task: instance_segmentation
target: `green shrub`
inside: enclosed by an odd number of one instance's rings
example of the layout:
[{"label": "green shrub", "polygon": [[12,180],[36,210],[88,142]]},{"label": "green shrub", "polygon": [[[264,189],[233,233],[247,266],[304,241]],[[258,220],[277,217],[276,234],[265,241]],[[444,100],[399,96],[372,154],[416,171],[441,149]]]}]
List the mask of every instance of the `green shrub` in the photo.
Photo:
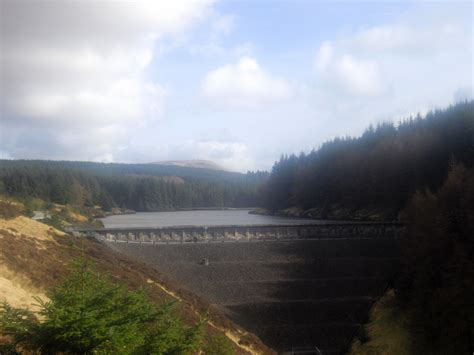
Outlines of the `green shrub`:
[{"label": "green shrub", "polygon": [[[4,302],[0,309],[0,334],[11,339],[9,353],[14,353],[14,349],[20,349],[47,354],[185,354],[198,350],[200,344],[202,323],[189,327],[185,326],[174,310],[174,304],[168,304],[158,307],[149,300],[143,290],[131,291],[113,282],[107,277],[94,271],[84,262],[79,262],[68,278],[48,294],[50,301],[37,300],[41,310],[36,314],[26,309],[17,309]],[[7,354],[7,346],[2,350]]]},{"label": "green shrub", "polygon": [[203,350],[203,354],[208,355],[235,355],[235,350],[232,344],[229,339],[222,335],[218,335],[220,336],[215,336],[208,339],[202,350]]},{"label": "green shrub", "polygon": [[63,220],[58,214],[54,213],[49,216],[51,217],[44,218],[41,222],[51,226],[59,230],[64,230],[64,222]]}]

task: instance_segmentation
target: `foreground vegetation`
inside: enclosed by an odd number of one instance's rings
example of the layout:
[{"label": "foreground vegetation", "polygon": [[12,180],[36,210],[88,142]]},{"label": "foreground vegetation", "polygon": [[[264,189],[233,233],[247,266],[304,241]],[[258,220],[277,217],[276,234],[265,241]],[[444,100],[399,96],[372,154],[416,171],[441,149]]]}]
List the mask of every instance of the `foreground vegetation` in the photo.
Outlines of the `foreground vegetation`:
[{"label": "foreground vegetation", "polygon": [[[360,339],[356,339],[353,343],[350,351],[350,355],[370,355],[374,354],[395,355],[406,355],[413,354],[411,341],[412,337],[408,330],[406,316],[398,307],[397,296],[392,288],[375,304],[370,313],[370,322],[365,326],[363,335]],[[429,351],[420,353],[420,354],[429,353]]]},{"label": "foreground vegetation", "polygon": [[[124,354],[183,354],[196,352],[200,347],[202,335],[202,322],[190,327],[185,326],[177,314],[173,312],[172,304],[166,304],[159,307],[152,303],[143,290],[130,291],[89,267],[86,262],[82,261],[76,265],[75,269],[67,279],[48,293],[49,302],[37,298],[40,308],[37,313],[27,309],[15,308],[5,302],[0,308],[0,334],[8,337],[8,341],[0,350],[6,354],[13,354],[17,352],[32,351],[36,353],[55,354],[117,353]],[[220,349],[214,349],[221,353]]]}]

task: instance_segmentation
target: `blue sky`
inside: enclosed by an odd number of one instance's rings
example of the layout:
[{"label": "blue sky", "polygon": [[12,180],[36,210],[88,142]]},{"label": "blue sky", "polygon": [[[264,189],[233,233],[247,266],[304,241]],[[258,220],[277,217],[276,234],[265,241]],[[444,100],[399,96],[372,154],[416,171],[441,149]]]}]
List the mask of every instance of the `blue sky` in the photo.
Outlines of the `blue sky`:
[{"label": "blue sky", "polygon": [[202,1],[62,2],[20,2],[2,1],[1,62],[2,99],[0,103],[0,155],[7,158],[29,158],[135,162],[187,159],[210,159],[230,170],[269,169],[280,154],[307,151],[338,135],[358,135],[370,124],[388,120],[396,121],[411,114],[445,106],[459,100],[472,98],[473,33],[473,5],[469,2],[422,2],[236,1],[206,2]]}]

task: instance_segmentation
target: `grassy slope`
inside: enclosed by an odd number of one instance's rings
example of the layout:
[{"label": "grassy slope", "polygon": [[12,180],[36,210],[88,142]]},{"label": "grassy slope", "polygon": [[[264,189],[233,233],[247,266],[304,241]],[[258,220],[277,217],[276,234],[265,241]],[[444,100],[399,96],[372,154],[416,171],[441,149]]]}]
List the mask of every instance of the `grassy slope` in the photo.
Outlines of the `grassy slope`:
[{"label": "grassy slope", "polygon": [[368,339],[364,343],[357,339],[353,342],[350,355],[400,355],[411,354],[411,338],[404,324],[406,321],[403,314],[397,311],[396,302],[396,296],[393,290],[389,290],[374,306],[371,311],[369,323],[365,327],[366,334]]},{"label": "grassy slope", "polygon": [[189,322],[196,322],[201,315],[208,314],[209,321],[206,330],[209,334],[224,333],[236,343],[236,349],[239,354],[256,353],[270,354],[274,352],[266,347],[258,338],[235,325],[210,306],[194,295],[180,289],[156,271],[145,265],[128,260],[125,256],[113,252],[96,241],[83,238],[77,238],[56,230],[51,227],[22,216],[7,220],[0,218],[0,298],[5,298],[16,305],[31,306],[33,296],[44,297],[44,292],[62,280],[68,273],[71,261],[80,257],[85,257],[95,262],[99,270],[103,271],[132,288],[145,287],[153,300],[158,303],[171,301],[178,298],[179,309],[184,319]]}]

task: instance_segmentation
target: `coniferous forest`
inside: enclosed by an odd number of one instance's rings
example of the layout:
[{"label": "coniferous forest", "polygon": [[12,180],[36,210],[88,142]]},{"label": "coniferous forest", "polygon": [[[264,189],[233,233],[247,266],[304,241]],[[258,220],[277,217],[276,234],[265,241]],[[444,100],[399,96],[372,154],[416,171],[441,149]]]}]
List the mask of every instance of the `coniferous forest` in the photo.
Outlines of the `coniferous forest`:
[{"label": "coniferous forest", "polygon": [[303,215],[321,218],[353,218],[358,211],[365,210],[365,218],[372,210],[380,219],[394,219],[416,191],[425,189],[436,190],[440,187],[447,177],[451,163],[458,162],[467,167],[474,166],[474,101],[459,103],[446,109],[429,112],[424,119],[420,116],[408,118],[398,124],[384,123],[369,128],[358,138],[346,137],[334,139],[325,143],[318,149],[307,154],[283,156],[274,166],[270,176],[262,191],[261,202],[270,211],[275,212],[293,207],[303,211]]},{"label": "coniferous forest", "polygon": [[108,164],[85,162],[25,160],[2,160],[0,164],[0,193],[21,199],[30,198],[38,198],[52,203],[85,206],[100,205],[105,211],[115,207],[143,211],[171,210],[181,208],[210,207],[251,207],[257,205],[257,184],[268,174],[261,172],[243,174],[194,168],[147,164]]}]

